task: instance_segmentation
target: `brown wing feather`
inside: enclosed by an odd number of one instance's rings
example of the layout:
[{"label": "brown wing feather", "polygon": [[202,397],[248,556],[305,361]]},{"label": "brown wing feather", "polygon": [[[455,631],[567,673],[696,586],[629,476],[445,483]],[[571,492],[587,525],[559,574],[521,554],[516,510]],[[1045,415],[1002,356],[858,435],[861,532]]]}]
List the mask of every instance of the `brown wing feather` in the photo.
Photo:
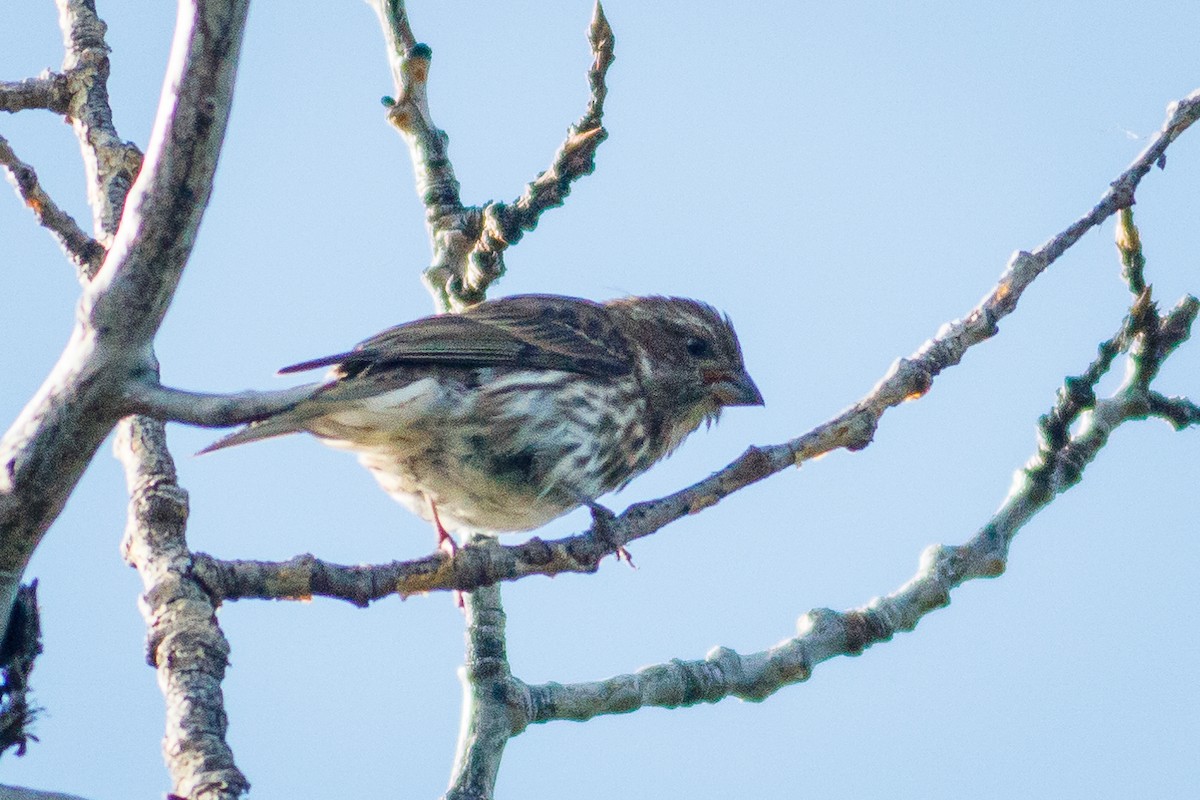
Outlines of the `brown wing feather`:
[{"label": "brown wing feather", "polygon": [[354,350],[285,367],[279,372],[286,373],[339,364],[346,377],[386,367],[425,364],[468,367],[514,366],[530,369],[554,369],[596,376],[626,375],[633,366],[625,338],[613,323],[605,306],[582,299],[549,295],[519,295],[482,303],[460,314],[432,316],[390,328],[356,346]]}]

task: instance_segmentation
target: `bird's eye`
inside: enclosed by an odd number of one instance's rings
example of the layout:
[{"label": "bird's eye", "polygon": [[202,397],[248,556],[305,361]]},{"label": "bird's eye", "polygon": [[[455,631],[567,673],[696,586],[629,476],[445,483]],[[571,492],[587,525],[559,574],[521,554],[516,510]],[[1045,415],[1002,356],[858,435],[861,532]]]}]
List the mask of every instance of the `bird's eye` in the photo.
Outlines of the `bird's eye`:
[{"label": "bird's eye", "polygon": [[705,339],[697,337],[689,337],[685,344],[688,354],[694,358],[706,358],[712,355],[712,348],[710,343]]}]

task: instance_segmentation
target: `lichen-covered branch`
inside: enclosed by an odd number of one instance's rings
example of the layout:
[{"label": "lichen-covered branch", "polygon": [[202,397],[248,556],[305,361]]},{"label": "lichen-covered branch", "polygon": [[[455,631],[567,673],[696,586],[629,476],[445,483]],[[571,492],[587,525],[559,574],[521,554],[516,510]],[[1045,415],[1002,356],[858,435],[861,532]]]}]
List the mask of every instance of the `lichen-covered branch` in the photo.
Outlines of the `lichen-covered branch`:
[{"label": "lichen-covered branch", "polygon": [[163,423],[143,417],[130,417],[120,424],[114,449],[125,468],[130,504],[123,549],[127,562],[136,568],[145,586],[140,605],[148,628],[147,657],[156,670],[166,703],[166,731],[162,748],[172,778],[174,795],[192,800],[234,800],[247,792],[250,784],[237,768],[225,739],[227,720],[220,686],[228,660],[229,646],[217,622],[214,603],[193,575],[185,534],[189,497],[176,481],[175,466],[167,449]]},{"label": "lichen-covered branch", "polygon": [[219,559],[197,552],[195,570],[217,600],[262,599],[306,600],[316,596],[342,600],[363,608],[372,601],[395,595],[403,597],[439,590],[471,591],[506,580],[512,580],[535,574],[552,575],[564,572],[595,573],[603,556],[615,554],[617,548],[604,536],[588,532],[548,542],[536,537],[517,545],[500,545],[493,539],[477,539],[460,546],[453,558],[442,551],[417,559],[378,565],[338,565],[304,553],[285,562]]},{"label": "lichen-covered branch", "polygon": [[450,784],[442,800],[483,800],[491,798],[506,744],[513,734],[511,720],[523,716],[523,711],[513,714],[510,704],[520,701],[520,693],[512,690],[522,685],[512,678],[506,652],[505,616],[498,586],[489,586],[471,593],[465,601],[467,656],[459,674],[463,690],[463,715]]},{"label": "lichen-covered branch", "polygon": [[995,335],[999,320],[1013,312],[1024,290],[1048,267],[1087,232],[1117,212],[1132,206],[1137,185],[1155,164],[1165,164],[1166,148],[1200,116],[1200,89],[1169,106],[1163,127],[1126,170],[1112,182],[1099,203],[1090,211],[1063,231],[1031,252],[1015,253],[998,283],[966,317],[949,323],[912,355],[895,363],[890,373],[863,400],[826,425],[792,442],[797,464],[836,448],[859,449],[868,443],[881,415],[888,408],[924,394],[941,371],[958,363],[969,348]]},{"label": "lichen-covered branch", "polygon": [[18,81],[0,81],[0,110],[12,113],[25,110],[42,109],[65,115],[68,109],[69,94],[67,86],[67,77],[63,74],[46,71],[37,77]]},{"label": "lichen-covered branch", "polygon": [[66,111],[79,141],[87,178],[89,204],[93,212],[94,232],[104,247],[110,246],[112,235],[117,231],[124,204],[142,165],[142,155],[138,147],[119,138],[114,124],[107,88],[110,64],[105,36],[107,25],[98,17],[93,0],[56,0],[65,49],[62,71],[66,79],[68,100]]},{"label": "lichen-covered branch", "polygon": [[1156,392],[1150,392],[1148,397],[1149,407],[1152,415],[1162,418],[1174,426],[1177,430],[1181,430],[1192,425],[1200,424],[1200,405],[1186,398],[1164,396]]},{"label": "lichen-covered branch", "polygon": [[[71,123],[79,140],[87,178],[89,202],[93,212],[93,228],[100,247],[107,248],[118,225],[126,198],[142,164],[142,152],[132,143],[121,140],[114,125],[107,90],[110,63],[105,39],[106,25],[99,17],[92,0],[56,0],[65,53],[61,72],[46,72],[37,77],[21,81],[0,83],[0,110],[12,112],[31,109],[45,109],[65,116]],[[88,277],[96,273],[94,267]]]},{"label": "lichen-covered branch", "polygon": [[555,155],[550,168],[529,184],[521,198],[511,204],[491,202],[482,207],[462,205],[460,188],[449,159],[446,134],[435,125],[430,114],[426,88],[433,50],[415,39],[408,20],[403,0],[368,0],[378,13],[385,38],[397,97],[385,98],[389,120],[408,144],[416,176],[417,193],[426,209],[426,222],[433,248],[432,261],[423,278],[442,310],[458,310],[483,300],[490,285],[504,273],[502,251],[536,226],[542,212],[562,204],[573,181],[593,171],[595,150],[607,135],[600,123],[606,91],[604,76],[613,59],[613,34],[598,2],[588,32],[595,62],[589,72],[591,98],[585,115],[569,129],[566,141]]},{"label": "lichen-covered branch", "polygon": [[1145,288],[1144,270],[1145,260],[1141,247],[1140,236],[1133,222],[1133,209],[1128,207],[1119,211],[1116,232],[1116,242],[1122,266],[1122,276],[1132,293],[1136,296],[1141,294]]},{"label": "lichen-covered branch", "polygon": [[86,282],[97,272],[105,254],[104,248],[93,238],[80,228],[75,219],[62,210],[44,191],[33,168],[18,158],[5,138],[0,135],[0,166],[4,167],[9,181],[23,202],[34,214],[38,222],[49,231],[75,266],[81,282]]},{"label": "lichen-covered branch", "polygon": [[586,112],[568,130],[567,137],[554,156],[550,168],[527,186],[522,196],[510,205],[494,204],[496,217],[508,217],[506,226],[500,230],[508,244],[515,243],[521,232],[532,230],[543,211],[562,205],[570,189],[570,182],[595,170],[594,157],[599,144],[607,138],[607,132],[602,126],[603,106],[607,93],[605,78],[614,58],[615,37],[601,6],[597,1],[588,30],[588,39],[594,59],[588,74],[590,97]]},{"label": "lichen-covered branch", "polygon": [[461,283],[467,251],[478,230],[478,212],[464,208],[460,196],[460,187],[448,154],[448,136],[432,121],[427,94],[427,81],[432,52],[428,46],[417,42],[411,30],[403,0],[367,0],[377,13],[384,35],[396,96],[384,98],[390,123],[400,132],[409,148],[415,175],[417,194],[425,209],[426,224],[433,250],[433,260],[425,275],[427,285],[440,301],[441,311],[454,307],[453,289],[448,286],[456,275]]},{"label": "lichen-covered branch", "polygon": [[593,56],[593,64],[588,73],[590,99],[584,115],[568,129],[566,138],[553,157],[550,167],[528,184],[522,196],[512,203],[490,202],[482,208],[482,229],[468,259],[464,288],[479,295],[504,272],[503,251],[520,240],[524,233],[535,229],[543,212],[564,204],[575,180],[594,171],[596,150],[609,135],[602,125],[603,105],[607,92],[605,77],[614,57],[615,36],[598,1],[587,33]]},{"label": "lichen-covered branch", "polygon": [[[154,408],[179,406],[181,395],[159,387],[153,340],[187,261],[209,195],[229,113],[248,0],[205,0],[180,4],[175,40],[147,157],[116,134],[107,92],[108,62],[105,28],[90,0],[58,0],[66,52],[63,70],[67,115],[75,128],[85,163],[99,251],[75,257],[85,280],[75,331],[53,372],[0,443],[0,600],[4,600],[102,440],[122,417],[116,448],[125,466],[131,496],[125,555],[143,578],[150,662],[157,668],[168,711],[164,751],[176,795],[194,800],[234,800],[249,789],[224,740],[226,721],[220,688],[229,648],[216,622],[214,604],[193,576],[184,533],[187,514],[187,494],[178,486],[160,421],[128,414],[156,402]],[[49,208],[52,229],[71,242],[84,235],[44,196],[33,172],[12,158],[18,190],[44,219]],[[305,392],[291,389],[274,397],[189,398],[204,413],[227,416],[245,408],[279,409],[279,395],[300,398]]]},{"label": "lichen-covered branch", "polygon": [[[652,534],[673,520],[712,504],[712,496],[726,494],[751,482],[744,474],[735,472],[732,477],[722,472],[664,499],[633,505],[614,522],[582,533],[548,541],[535,536],[520,545],[502,545],[490,539],[471,542],[460,547],[453,558],[440,551],[418,559],[377,565],[339,565],[305,554],[283,562],[217,559],[198,552],[196,568],[212,594],[220,600],[257,599],[285,599],[304,600],[317,596],[340,599],[362,607],[375,600],[392,595],[406,596],[440,590],[473,591],[481,587],[529,576],[595,572],[604,556],[615,555],[623,544]],[[782,445],[771,456],[760,450],[767,461],[749,460],[765,477],[790,463],[790,451]]]}]

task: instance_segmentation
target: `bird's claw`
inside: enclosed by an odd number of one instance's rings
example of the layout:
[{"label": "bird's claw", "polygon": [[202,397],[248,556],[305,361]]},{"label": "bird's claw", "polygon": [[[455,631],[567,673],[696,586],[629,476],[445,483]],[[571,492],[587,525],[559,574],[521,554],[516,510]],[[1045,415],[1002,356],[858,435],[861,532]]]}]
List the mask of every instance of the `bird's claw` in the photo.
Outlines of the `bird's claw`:
[{"label": "bird's claw", "polygon": [[592,529],[596,538],[600,541],[615,548],[615,555],[618,561],[625,561],[632,568],[637,569],[629,552],[623,545],[615,540],[612,528],[617,516],[612,510],[594,501],[585,501],[592,518]]}]

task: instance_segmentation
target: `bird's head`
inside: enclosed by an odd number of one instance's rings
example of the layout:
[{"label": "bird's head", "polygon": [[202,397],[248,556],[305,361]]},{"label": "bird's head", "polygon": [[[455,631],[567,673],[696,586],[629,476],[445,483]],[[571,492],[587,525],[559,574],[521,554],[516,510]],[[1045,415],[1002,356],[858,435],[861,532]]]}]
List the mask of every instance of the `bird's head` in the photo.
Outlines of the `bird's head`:
[{"label": "bird's head", "polygon": [[671,449],[703,422],[713,423],[724,407],[764,405],[762,395],[746,371],[739,342],[729,319],[704,303],[684,298],[650,297],[629,297],[608,303],[634,347],[638,374],[649,396],[652,408],[665,415],[671,428]]}]

